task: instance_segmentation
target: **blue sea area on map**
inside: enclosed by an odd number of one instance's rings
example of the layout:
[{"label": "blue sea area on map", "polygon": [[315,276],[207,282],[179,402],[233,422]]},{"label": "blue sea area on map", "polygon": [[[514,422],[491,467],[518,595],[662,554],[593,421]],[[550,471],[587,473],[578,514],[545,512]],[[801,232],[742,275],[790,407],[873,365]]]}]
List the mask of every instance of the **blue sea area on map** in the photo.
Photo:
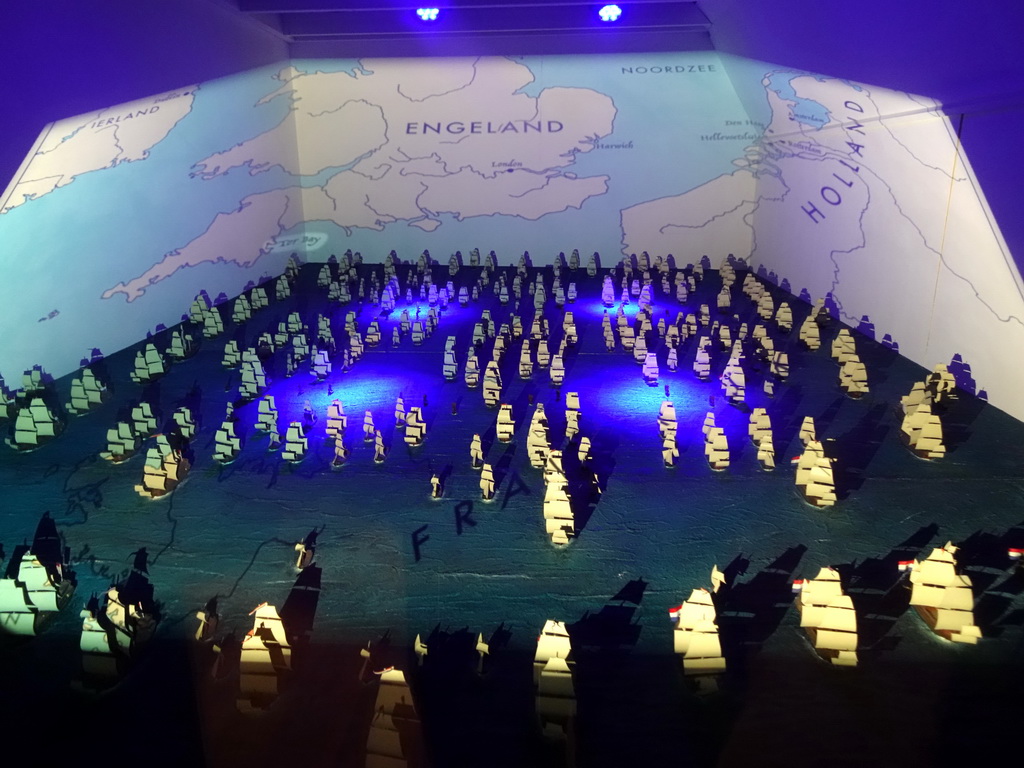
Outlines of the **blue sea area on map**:
[{"label": "blue sea area on map", "polygon": [[827,124],[830,118],[828,110],[818,102],[798,96],[792,84],[793,78],[806,76],[806,73],[783,72],[775,72],[768,76],[769,83],[768,87],[786,101],[792,104],[790,111],[793,120],[813,128],[820,128]]}]

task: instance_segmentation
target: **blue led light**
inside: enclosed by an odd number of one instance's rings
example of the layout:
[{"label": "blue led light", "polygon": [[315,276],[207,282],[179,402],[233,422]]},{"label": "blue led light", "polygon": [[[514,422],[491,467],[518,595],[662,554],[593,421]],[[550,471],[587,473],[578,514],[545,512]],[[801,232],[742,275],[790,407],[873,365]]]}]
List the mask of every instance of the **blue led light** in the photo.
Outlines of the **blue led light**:
[{"label": "blue led light", "polygon": [[437,20],[439,12],[439,8],[418,8],[416,13],[422,21],[433,21]]},{"label": "blue led light", "polygon": [[619,19],[622,12],[621,8],[618,5],[610,4],[602,7],[599,12],[599,15],[602,21],[607,22],[613,22]]}]

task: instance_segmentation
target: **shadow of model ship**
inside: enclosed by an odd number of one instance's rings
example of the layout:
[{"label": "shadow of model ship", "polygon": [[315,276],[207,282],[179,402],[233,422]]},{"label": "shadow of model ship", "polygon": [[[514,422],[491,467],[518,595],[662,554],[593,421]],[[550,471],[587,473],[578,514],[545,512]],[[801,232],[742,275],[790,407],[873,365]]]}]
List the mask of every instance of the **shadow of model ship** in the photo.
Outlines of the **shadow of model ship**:
[{"label": "shadow of model ship", "polygon": [[848,586],[846,592],[853,597],[856,611],[860,650],[864,660],[869,661],[880,652],[892,650],[900,640],[888,633],[910,605],[910,592],[906,587],[899,564],[915,559],[938,532],[938,526],[933,523],[921,528],[881,558],[870,558],[858,563],[837,566]]},{"label": "shadow of model ship", "polygon": [[793,600],[792,587],[793,574],[807,548],[803,544],[788,549],[749,581],[732,584],[731,588],[720,597],[718,617],[723,654],[735,668],[742,665],[746,649],[758,650],[779,625]]}]

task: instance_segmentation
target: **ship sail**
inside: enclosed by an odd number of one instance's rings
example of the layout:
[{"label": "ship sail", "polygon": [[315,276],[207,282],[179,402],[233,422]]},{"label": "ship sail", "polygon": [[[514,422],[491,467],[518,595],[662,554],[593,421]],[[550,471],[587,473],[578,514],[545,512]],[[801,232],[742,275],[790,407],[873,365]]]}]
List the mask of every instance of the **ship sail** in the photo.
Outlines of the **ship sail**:
[{"label": "ship sail", "polygon": [[838,666],[856,666],[857,630],[856,615],[851,598],[843,593],[838,572],[831,568],[821,568],[817,577],[803,582],[798,603],[801,616],[801,627],[805,628],[815,648],[823,658]]},{"label": "ship sail", "polygon": [[912,590],[910,602],[933,630],[941,636],[952,641],[973,644],[981,638],[981,630],[974,622],[973,610],[974,600],[971,581],[968,576],[957,573],[955,555],[957,548],[948,542],[945,547],[936,547],[924,561],[915,561],[910,576]]}]

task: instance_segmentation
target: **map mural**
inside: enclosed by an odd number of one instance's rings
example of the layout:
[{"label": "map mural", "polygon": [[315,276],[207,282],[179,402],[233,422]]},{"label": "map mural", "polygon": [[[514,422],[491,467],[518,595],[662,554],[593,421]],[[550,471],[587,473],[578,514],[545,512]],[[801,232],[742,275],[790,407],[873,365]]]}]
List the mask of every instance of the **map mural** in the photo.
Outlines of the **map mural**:
[{"label": "map mural", "polygon": [[425,249],[443,264],[454,250],[496,250],[500,264],[512,264],[527,250],[535,263],[548,263],[561,251],[599,252],[606,267],[627,253],[673,254],[681,266],[707,255],[715,267],[731,254],[807,300],[828,296],[833,313],[926,367],[955,361],[962,382],[1017,418],[1024,418],[1023,365],[1011,351],[1024,348],[1024,288],[941,105],[925,98],[706,52],[662,54],[434,59],[297,60],[56,122],[46,127],[0,202],[0,321],[11,330],[0,352],[0,372],[12,387],[34,363],[60,377],[98,350],[106,355],[179,320],[198,290],[229,297],[281,270],[290,253],[315,262],[351,249],[376,262],[392,250],[412,261]]}]

